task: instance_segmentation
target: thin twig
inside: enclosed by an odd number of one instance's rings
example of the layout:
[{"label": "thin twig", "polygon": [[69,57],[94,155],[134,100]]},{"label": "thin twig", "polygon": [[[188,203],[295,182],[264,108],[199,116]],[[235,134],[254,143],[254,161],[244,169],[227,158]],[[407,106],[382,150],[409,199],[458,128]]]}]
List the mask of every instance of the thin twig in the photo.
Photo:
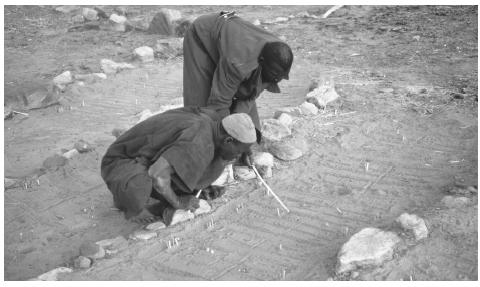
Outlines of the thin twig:
[{"label": "thin twig", "polygon": [[371,187],[375,184],[376,184],[381,180],[389,173],[394,169],[393,165],[389,167],[389,169],[382,174],[376,179],[375,180],[370,182],[365,186],[361,192],[362,193],[364,193]]}]

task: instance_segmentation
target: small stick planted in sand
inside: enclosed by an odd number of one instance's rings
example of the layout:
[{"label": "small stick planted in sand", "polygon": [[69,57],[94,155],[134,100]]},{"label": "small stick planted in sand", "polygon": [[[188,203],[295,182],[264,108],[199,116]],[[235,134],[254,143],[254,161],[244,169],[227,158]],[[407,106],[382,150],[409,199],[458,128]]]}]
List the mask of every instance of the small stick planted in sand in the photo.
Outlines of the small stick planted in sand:
[{"label": "small stick planted in sand", "polygon": [[267,189],[274,197],[287,212],[287,213],[291,212],[289,210],[276,194],[275,194],[263,179],[258,172],[255,166],[253,164],[252,167],[254,171],[257,176]]},{"label": "small stick planted in sand", "polygon": [[196,195],[196,196],[194,197],[199,198],[200,195],[202,191],[202,189],[200,189]]}]

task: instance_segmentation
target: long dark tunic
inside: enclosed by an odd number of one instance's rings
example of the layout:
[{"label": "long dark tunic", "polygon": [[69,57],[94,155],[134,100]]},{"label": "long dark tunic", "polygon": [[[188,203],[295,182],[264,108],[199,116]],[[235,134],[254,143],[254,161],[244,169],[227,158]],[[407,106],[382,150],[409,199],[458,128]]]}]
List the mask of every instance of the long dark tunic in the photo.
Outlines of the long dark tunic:
[{"label": "long dark tunic", "polygon": [[[183,97],[185,106],[208,106],[217,111],[222,118],[231,113],[243,112],[250,115],[256,127],[260,132],[259,118],[255,100],[262,91],[261,68],[258,62],[259,55],[264,45],[268,42],[276,42],[281,40],[269,32],[246,21],[236,16],[220,16],[220,12],[198,17],[191,25],[184,38],[184,60]],[[279,92],[277,84],[266,89],[273,92]]]},{"label": "long dark tunic", "polygon": [[151,117],[133,127],[119,137],[108,149],[102,160],[101,167],[101,174],[109,189],[113,194],[115,206],[126,212],[126,217],[128,218],[139,213],[148,201],[153,189],[153,180],[148,174],[148,168],[161,156],[165,158],[176,172],[172,177],[172,189],[187,193],[191,193],[196,189],[204,188],[208,186],[219,177],[225,166],[224,162],[219,156],[215,155],[215,133],[216,123],[210,116],[200,111],[207,111],[199,108],[191,107],[186,107],[165,112]]}]

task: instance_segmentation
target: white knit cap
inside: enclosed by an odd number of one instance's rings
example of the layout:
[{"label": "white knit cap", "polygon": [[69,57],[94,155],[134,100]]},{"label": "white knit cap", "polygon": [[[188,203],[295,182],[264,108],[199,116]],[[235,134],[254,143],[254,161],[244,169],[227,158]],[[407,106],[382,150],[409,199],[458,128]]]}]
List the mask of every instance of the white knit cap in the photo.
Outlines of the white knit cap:
[{"label": "white knit cap", "polygon": [[227,133],[234,138],[243,143],[252,143],[256,142],[256,134],[255,127],[252,120],[248,114],[244,113],[237,113],[229,115],[222,120],[222,124]]}]

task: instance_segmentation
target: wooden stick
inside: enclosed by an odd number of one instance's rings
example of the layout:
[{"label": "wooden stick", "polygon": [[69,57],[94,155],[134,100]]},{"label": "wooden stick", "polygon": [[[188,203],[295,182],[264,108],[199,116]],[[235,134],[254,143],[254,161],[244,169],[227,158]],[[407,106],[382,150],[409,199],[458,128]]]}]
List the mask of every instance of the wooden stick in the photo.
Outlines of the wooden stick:
[{"label": "wooden stick", "polygon": [[389,173],[393,170],[393,166],[390,166],[388,170],[382,174],[375,180],[369,183],[363,188],[362,193],[366,192],[369,188],[375,184],[376,184],[382,179]]},{"label": "wooden stick", "polygon": [[327,12],[323,14],[322,18],[326,18],[332,13],[342,7],[344,5],[336,5],[332,7],[327,11]]},{"label": "wooden stick", "polygon": [[200,195],[202,191],[202,189],[200,189],[196,195],[196,196],[194,197],[199,198]]},{"label": "wooden stick", "polygon": [[288,208],[285,205],[279,198],[271,189],[268,185],[263,179],[258,172],[255,166],[253,165],[252,164],[252,169],[253,169],[256,175],[265,186],[267,189],[274,197],[287,212],[288,213],[290,212]]}]

